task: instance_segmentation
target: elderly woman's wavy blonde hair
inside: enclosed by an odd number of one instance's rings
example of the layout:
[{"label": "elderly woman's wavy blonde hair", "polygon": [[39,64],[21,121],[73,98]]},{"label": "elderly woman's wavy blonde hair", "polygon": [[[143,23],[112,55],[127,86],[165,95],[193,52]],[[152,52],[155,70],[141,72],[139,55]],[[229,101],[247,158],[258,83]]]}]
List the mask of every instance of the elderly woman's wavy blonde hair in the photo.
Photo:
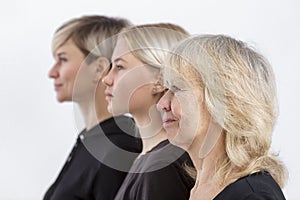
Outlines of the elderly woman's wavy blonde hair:
[{"label": "elderly woman's wavy blonde hair", "polygon": [[283,187],[287,178],[287,172],[282,162],[278,160],[277,155],[272,154],[270,151],[273,130],[277,117],[277,108],[276,87],[273,72],[269,63],[263,56],[252,49],[242,42],[227,36],[221,35],[203,35],[201,36],[194,36],[179,43],[176,47],[173,54],[168,57],[167,64],[181,74],[193,84],[200,86],[199,89],[204,91],[205,99],[205,103],[213,119],[223,128],[223,132],[226,136],[225,142],[226,154],[225,158],[219,161],[216,170],[217,175],[226,183],[231,182],[239,178],[258,171],[268,171],[281,187]]}]

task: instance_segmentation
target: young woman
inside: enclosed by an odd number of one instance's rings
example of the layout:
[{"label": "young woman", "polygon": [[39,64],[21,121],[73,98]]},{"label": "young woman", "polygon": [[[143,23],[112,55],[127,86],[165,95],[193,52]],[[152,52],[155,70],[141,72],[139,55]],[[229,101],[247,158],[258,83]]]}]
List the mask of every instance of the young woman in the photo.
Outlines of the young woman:
[{"label": "young woman", "polygon": [[111,18],[103,16],[84,16],[84,17],[73,19],[63,24],[55,33],[53,41],[53,53],[55,60],[55,64],[49,73],[49,77],[53,79],[58,102],[65,102],[71,101],[78,104],[84,120],[86,128],[80,133],[70,155],[56,180],[46,193],[44,199],[47,200],[59,200],[66,199],[70,200],[89,199],[113,199],[125,177],[133,161],[141,150],[142,145],[140,140],[127,134],[135,131],[134,123],[132,119],[124,116],[113,117],[107,110],[107,103],[105,99],[104,91],[105,87],[97,82],[102,78],[103,71],[109,66],[113,48],[115,45],[114,35],[118,33],[123,28],[129,26],[129,22],[124,19]]},{"label": "young woman", "polygon": [[170,144],[167,140],[165,131],[162,127],[162,120],[160,114],[156,108],[156,104],[163,93],[165,89],[160,83],[160,70],[163,66],[162,63],[171,46],[182,39],[187,37],[187,32],[177,25],[161,23],[155,24],[142,25],[125,29],[119,34],[117,43],[112,56],[112,67],[108,73],[103,79],[106,86],[105,92],[108,103],[108,110],[115,115],[130,113],[133,117],[139,130],[143,144],[143,149],[141,154],[135,161],[119,191],[115,199],[120,200],[130,200],[135,199],[144,200],[157,199],[155,200],[166,199],[179,200],[188,199],[190,191],[194,184],[193,180],[188,176],[183,167],[186,164],[191,164],[189,157],[183,150]]},{"label": "young woman", "polygon": [[163,73],[164,82],[169,89],[159,101],[158,108],[163,112],[163,124],[169,139],[172,143],[187,150],[196,168],[196,183],[191,193],[190,199],[205,200],[214,200],[272,199],[277,200],[285,199],[280,187],[284,186],[286,175],[284,166],[270,151],[271,141],[273,128],[276,121],[276,97],[274,77],[271,67],[265,58],[242,42],[223,35],[204,35],[192,37],[181,42],[176,47],[172,55],[168,56],[165,69]]}]

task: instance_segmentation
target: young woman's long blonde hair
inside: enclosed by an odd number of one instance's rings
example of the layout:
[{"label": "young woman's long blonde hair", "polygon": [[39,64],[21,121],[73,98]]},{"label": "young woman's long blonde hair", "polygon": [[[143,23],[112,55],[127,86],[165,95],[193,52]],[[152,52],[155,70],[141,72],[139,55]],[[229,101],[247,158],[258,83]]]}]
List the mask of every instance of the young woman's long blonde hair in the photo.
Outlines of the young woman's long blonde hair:
[{"label": "young woman's long blonde hair", "polygon": [[189,36],[188,32],[178,25],[170,23],[157,23],[155,24],[147,24],[130,27],[123,29],[119,36],[125,39],[129,48],[133,55],[144,63],[156,68],[160,69],[163,67],[162,65],[167,55],[175,44]]}]

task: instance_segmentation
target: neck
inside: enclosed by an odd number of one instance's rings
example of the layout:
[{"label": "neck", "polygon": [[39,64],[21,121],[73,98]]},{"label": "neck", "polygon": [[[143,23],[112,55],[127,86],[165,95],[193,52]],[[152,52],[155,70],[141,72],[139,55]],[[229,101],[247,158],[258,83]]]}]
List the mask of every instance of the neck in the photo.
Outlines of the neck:
[{"label": "neck", "polygon": [[144,133],[140,131],[141,137],[142,137],[143,149],[141,153],[141,155],[145,154],[152,149],[161,142],[167,139],[166,134],[166,132],[162,129],[157,133],[155,133],[155,135],[148,138],[149,137],[143,137],[143,135]]},{"label": "neck", "polygon": [[225,135],[221,134],[216,143],[212,149],[208,154],[206,157],[202,158],[199,157],[199,153],[201,148],[202,143],[201,140],[196,137],[193,143],[187,151],[189,154],[192,160],[197,171],[197,178],[200,182],[198,183],[203,183],[211,181],[215,174],[215,170],[217,166],[217,161],[224,156],[225,148],[224,143],[225,139]]},{"label": "neck", "polygon": [[83,100],[79,102],[78,103],[81,113],[82,113],[85,124],[87,130],[89,130],[95,126],[99,123],[104,121],[107,119],[111,118],[112,116],[107,110],[107,103],[105,100],[104,95],[100,95],[102,94],[100,92],[96,92],[96,94],[95,98],[87,99]]},{"label": "neck", "polygon": [[205,158],[200,158],[199,153],[202,144],[201,140],[196,137],[193,143],[187,151],[189,154],[193,162],[197,172],[197,176],[195,185],[192,191],[192,196],[198,196],[195,194],[205,194],[204,196],[209,197],[200,199],[213,199],[224,187],[224,186],[219,179],[215,177],[216,173],[216,169],[218,160],[224,156],[225,148],[224,143],[225,139],[225,135],[223,133],[219,138],[213,149],[209,153]]},{"label": "neck", "polygon": [[150,109],[149,114],[145,115],[133,115],[134,118],[136,122],[136,124],[139,130],[143,145],[143,149],[141,154],[145,154],[158,144],[163,141],[167,139],[167,136],[165,131],[162,126],[162,120],[159,112],[155,109]]}]

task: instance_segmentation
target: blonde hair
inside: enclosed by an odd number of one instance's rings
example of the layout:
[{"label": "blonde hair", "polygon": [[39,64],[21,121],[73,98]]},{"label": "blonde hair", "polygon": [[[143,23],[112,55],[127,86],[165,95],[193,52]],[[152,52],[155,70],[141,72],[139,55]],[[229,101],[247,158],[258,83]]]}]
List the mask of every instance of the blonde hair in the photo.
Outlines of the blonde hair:
[{"label": "blonde hair", "polygon": [[[76,18],[66,22],[61,26],[57,29],[54,35],[52,43],[52,51],[55,52],[56,50],[70,39],[72,39],[76,45],[82,52],[86,56],[92,53],[94,57],[103,56],[110,60],[112,55],[113,50],[115,46],[116,40],[116,36],[122,29],[131,25],[131,24],[128,20],[120,18],[116,18],[94,15],[89,16],[85,16],[78,18]],[[104,42],[106,44],[100,44]]]},{"label": "blonde hair", "polygon": [[268,171],[280,186],[283,187],[287,178],[287,172],[283,163],[278,159],[276,155],[270,152],[273,130],[277,117],[277,107],[276,88],[274,76],[272,69],[268,61],[260,54],[249,47],[243,42],[224,35],[204,35],[200,36],[194,36],[179,43],[176,47],[173,54],[168,57],[167,64],[181,74],[188,80],[199,85],[204,92],[206,106],[212,117],[222,128],[226,138],[225,143],[226,153],[225,158],[219,160],[216,169],[217,176],[223,180],[223,184],[232,182],[239,178],[258,171]]},{"label": "blonde hair", "polygon": [[189,33],[181,27],[177,25],[169,23],[159,23],[155,24],[148,24],[135,26],[123,29],[119,37],[123,37],[126,41],[128,45],[129,49],[133,54],[133,55],[144,63],[156,68],[160,69],[162,68],[162,64],[166,56],[173,46],[178,42],[188,37]]}]

